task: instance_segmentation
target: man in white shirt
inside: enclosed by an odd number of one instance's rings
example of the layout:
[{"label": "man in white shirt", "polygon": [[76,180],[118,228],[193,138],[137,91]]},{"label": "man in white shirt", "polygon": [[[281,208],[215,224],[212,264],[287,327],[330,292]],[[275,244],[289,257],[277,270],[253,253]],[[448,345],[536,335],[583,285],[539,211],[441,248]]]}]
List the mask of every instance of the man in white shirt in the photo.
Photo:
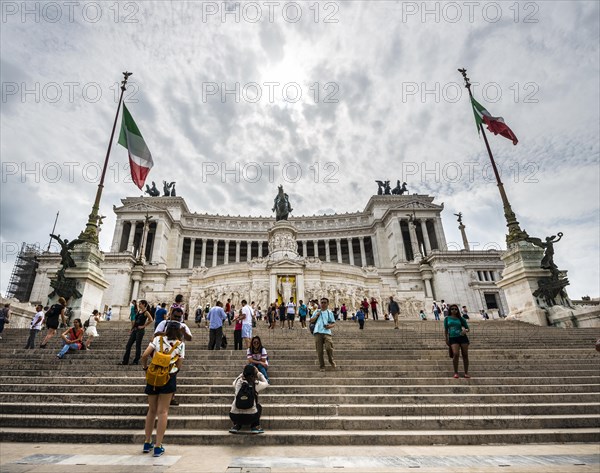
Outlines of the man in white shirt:
[{"label": "man in white shirt", "polygon": [[293,301],[293,296],[292,298],[291,296],[289,301],[286,305],[286,311],[287,317],[288,329],[293,329],[294,319],[295,321],[296,306],[294,302]]},{"label": "man in white shirt", "polygon": [[242,324],[242,337],[244,344],[244,348],[246,349],[250,348],[250,344],[252,336],[252,324],[254,316],[254,313],[251,307],[248,305],[245,299],[241,301],[242,305],[242,309],[241,310],[243,315]]},{"label": "man in white shirt", "polygon": [[31,323],[29,337],[26,344],[25,349],[35,349],[35,339],[37,335],[41,330],[44,318],[43,306],[38,304],[36,307],[36,313]]},{"label": "man in white shirt", "polygon": [[165,335],[166,331],[167,324],[171,321],[179,322],[181,328],[185,330],[184,337],[186,341],[192,341],[192,336],[191,332],[189,328],[183,321],[183,310],[180,308],[173,308],[171,312],[171,319],[160,322],[156,328],[154,334],[155,336],[160,335]]}]

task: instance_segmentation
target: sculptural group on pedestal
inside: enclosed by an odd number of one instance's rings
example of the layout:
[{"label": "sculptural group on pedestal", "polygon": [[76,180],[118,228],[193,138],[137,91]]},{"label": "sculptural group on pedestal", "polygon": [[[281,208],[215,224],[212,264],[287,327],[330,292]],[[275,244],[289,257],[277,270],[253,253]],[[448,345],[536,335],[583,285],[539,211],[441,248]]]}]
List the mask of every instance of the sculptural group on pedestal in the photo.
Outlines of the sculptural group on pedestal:
[{"label": "sculptural group on pedestal", "polygon": [[408,191],[406,182],[403,182],[401,186],[400,181],[401,180],[397,180],[397,184],[395,188],[391,190],[390,181],[388,180],[382,181],[378,180],[374,180],[378,185],[377,195],[402,195],[409,192]]}]

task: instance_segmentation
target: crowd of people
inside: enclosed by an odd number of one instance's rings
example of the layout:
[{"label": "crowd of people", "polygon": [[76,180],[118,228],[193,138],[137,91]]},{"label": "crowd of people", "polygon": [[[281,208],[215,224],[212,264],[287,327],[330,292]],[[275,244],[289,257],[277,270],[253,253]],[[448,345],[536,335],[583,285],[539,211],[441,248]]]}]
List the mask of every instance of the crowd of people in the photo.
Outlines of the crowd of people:
[{"label": "crowd of people", "polygon": [[[219,350],[227,346],[224,324],[233,325],[234,350],[246,350],[245,368],[233,382],[234,400],[230,409],[231,433],[238,433],[245,425],[249,425],[251,433],[263,433],[260,423],[262,409],[257,394],[269,386],[269,355],[259,336],[253,335],[253,329],[260,320],[270,329],[280,328],[294,331],[294,323],[298,317],[301,329],[309,330],[314,339],[320,371],[326,371],[325,354],[331,371],[337,369],[334,357],[333,329],[338,321],[352,320],[358,324],[359,330],[364,330],[366,319],[379,320],[378,300],[364,298],[350,315],[346,304],[330,309],[328,298],[324,297],[319,300],[310,300],[306,305],[303,300],[274,301],[264,312],[253,302],[242,301],[239,310],[228,298],[225,305],[221,302],[197,308],[194,320],[197,326],[209,329],[207,350]],[[194,338],[186,322],[187,312],[183,297],[180,293],[168,308],[166,302],[153,307],[145,300],[131,301],[129,336],[120,365],[141,365],[146,374],[145,393],[148,397],[148,409],[146,419],[143,452],[161,456],[165,450],[162,442],[166,429],[169,407],[180,405],[175,398],[177,386],[177,374],[182,367],[185,357],[185,345]],[[65,314],[67,301],[60,297],[56,303],[49,307],[37,306],[25,348],[34,348],[36,338],[44,325],[49,329],[40,346],[44,349],[62,325],[66,330],[60,334],[63,346],[56,356],[62,360],[70,350],[90,350],[92,341],[99,336],[97,326],[102,320],[110,320],[107,312],[103,316],[95,309],[84,324],[79,318],[74,319],[71,327]],[[459,378],[459,359],[463,358],[464,378],[468,378],[469,317],[466,307],[446,303],[443,299],[440,304],[433,302],[432,310],[435,321],[443,317],[445,340],[454,370],[453,378]],[[400,306],[391,295],[384,310],[384,318],[394,320],[394,329],[399,329]],[[8,304],[0,313],[0,332],[11,317]],[[152,323],[153,329],[152,340],[144,350],[142,345],[146,330]],[[420,310],[419,318],[426,320],[425,310]],[[156,422],[155,442],[151,437]],[[482,319],[488,318],[485,311],[481,311]],[[131,352],[135,344],[135,352],[131,362]]]}]

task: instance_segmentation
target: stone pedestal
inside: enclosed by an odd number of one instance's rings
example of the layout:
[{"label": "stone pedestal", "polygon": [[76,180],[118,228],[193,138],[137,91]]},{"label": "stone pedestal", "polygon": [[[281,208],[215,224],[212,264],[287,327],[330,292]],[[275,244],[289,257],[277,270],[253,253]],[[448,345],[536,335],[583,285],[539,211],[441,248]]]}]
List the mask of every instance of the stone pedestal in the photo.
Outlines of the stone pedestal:
[{"label": "stone pedestal", "polygon": [[505,265],[501,280],[496,285],[504,290],[509,310],[508,316],[529,323],[542,326],[548,325],[546,308],[546,304],[532,295],[538,288],[538,280],[551,275],[550,271],[540,268],[540,263],[544,253],[543,249],[526,242],[520,242],[509,249],[501,257]]},{"label": "stone pedestal", "polygon": [[[77,266],[69,269],[65,271],[65,277],[76,280],[76,288],[82,296],[77,299],[72,299],[68,301],[68,306],[72,307],[75,318],[80,318],[84,323],[84,318],[91,314],[95,308],[102,312],[103,307],[101,306],[105,289],[110,285],[104,277],[100,264],[104,261],[104,256],[97,246],[92,244],[84,243],[75,247],[72,252],[72,256]],[[54,299],[58,299],[57,295]]]},{"label": "stone pedestal", "polygon": [[272,261],[276,261],[284,259],[289,259],[296,260],[300,259],[297,249],[297,230],[292,224],[285,220],[280,220],[274,224],[272,228],[269,231],[269,239],[268,243],[269,249],[269,259]]}]

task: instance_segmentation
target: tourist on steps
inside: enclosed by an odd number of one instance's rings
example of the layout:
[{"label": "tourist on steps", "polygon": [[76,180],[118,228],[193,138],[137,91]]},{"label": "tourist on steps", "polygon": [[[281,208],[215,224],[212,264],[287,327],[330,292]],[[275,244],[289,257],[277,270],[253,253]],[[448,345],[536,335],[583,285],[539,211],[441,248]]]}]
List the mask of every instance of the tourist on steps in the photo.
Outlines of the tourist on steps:
[{"label": "tourist on steps", "polygon": [[325,365],[323,351],[323,347],[326,350],[329,362],[332,368],[336,369],[336,364],[333,359],[333,343],[331,330],[335,325],[335,319],[332,311],[328,309],[329,300],[325,296],[320,301],[321,307],[319,310],[315,310],[310,320],[315,326],[313,334],[315,338],[316,349],[319,362],[319,367],[320,371],[325,371]]},{"label": "tourist on steps", "polygon": [[141,353],[141,348],[146,326],[153,322],[153,318],[148,310],[148,304],[146,300],[140,300],[137,304],[137,310],[135,319],[134,319],[129,338],[121,365],[128,365],[130,357],[131,349],[134,343],[136,344],[136,352],[132,364],[136,365],[139,364]]},{"label": "tourist on steps", "polygon": [[[243,373],[236,378],[233,383],[235,395],[229,415],[234,425],[229,431],[231,433],[238,433],[241,429],[243,425],[250,425],[251,429],[251,433],[260,434],[265,432],[260,426],[260,419],[262,407],[258,401],[257,393],[268,387],[268,383],[263,375],[255,366],[249,364],[245,366]],[[250,406],[246,408],[242,405],[238,395],[242,389],[244,384],[246,384],[253,389],[249,399]],[[244,393],[248,388],[244,388]]]},{"label": "tourist on steps", "polygon": [[251,347],[247,351],[247,357],[248,363],[256,367],[264,376],[267,382],[269,382],[269,377],[267,371],[269,365],[268,360],[268,355],[267,351],[263,346],[261,340],[259,336],[253,336],[251,343]]},{"label": "tourist on steps", "polygon": [[223,305],[221,301],[217,301],[215,306],[211,308],[207,316],[207,320],[209,323],[209,333],[208,350],[220,350],[223,337],[223,322],[227,319],[227,315],[223,309]]},{"label": "tourist on steps", "polygon": [[470,378],[468,373],[469,363],[468,354],[469,340],[466,334],[470,331],[467,321],[461,315],[459,307],[454,303],[449,306],[449,316],[444,319],[444,324],[446,344],[452,349],[453,357],[454,378],[459,378],[458,372],[459,356],[462,353],[464,369],[464,378]]},{"label": "tourist on steps", "polygon": [[66,301],[63,297],[59,297],[58,302],[52,305],[48,310],[45,315],[46,321],[45,321],[48,332],[45,337],[40,346],[40,348],[45,348],[49,340],[54,337],[59,326],[59,316],[64,324],[65,322],[65,315]]},{"label": "tourist on steps", "polygon": [[389,299],[388,308],[388,312],[392,317],[394,321],[395,326],[394,329],[399,329],[399,317],[400,309],[399,304],[395,301],[394,300],[393,296],[390,296]]},{"label": "tourist on steps", "polygon": [[81,319],[74,319],[74,326],[63,332],[61,336],[63,340],[64,344],[62,349],[56,356],[60,359],[64,358],[64,357],[69,350],[81,350],[83,345],[83,341],[84,331],[82,327]]},{"label": "tourist on steps", "polygon": [[[148,396],[148,410],[145,422],[145,440],[142,453],[148,453],[153,449],[154,456],[158,457],[164,454],[165,450],[162,443],[167,426],[169,407],[177,387],[176,376],[183,363],[185,356],[185,345],[182,341],[184,331],[178,324],[172,322],[167,325],[165,336],[156,336],[145,350],[141,358],[144,371],[148,369],[150,357],[154,355],[155,351],[160,350],[162,338],[162,353],[168,353],[176,345],[175,349],[171,353],[171,362],[169,372],[170,377],[164,386],[158,387],[146,384],[145,392]],[[156,436],[156,442],[152,443],[152,434],[155,421],[157,419]]]},{"label": "tourist on steps", "polygon": [[243,314],[240,309],[233,319],[234,325],[234,350],[242,350],[242,324]]},{"label": "tourist on steps", "polygon": [[31,322],[28,340],[26,344],[25,349],[35,349],[35,339],[37,335],[41,330],[44,319],[43,305],[39,304],[36,307],[36,314]]},{"label": "tourist on steps", "polygon": [[359,306],[356,312],[355,317],[358,322],[359,326],[359,329],[362,330],[364,329],[365,319],[365,315],[362,309],[362,306]]},{"label": "tourist on steps", "polygon": [[87,338],[85,343],[86,349],[90,349],[90,346],[93,339],[99,337],[99,335],[96,328],[97,324],[100,320],[100,316],[99,311],[95,309],[91,315],[88,320],[88,326],[86,330],[85,329],[85,334]]}]

